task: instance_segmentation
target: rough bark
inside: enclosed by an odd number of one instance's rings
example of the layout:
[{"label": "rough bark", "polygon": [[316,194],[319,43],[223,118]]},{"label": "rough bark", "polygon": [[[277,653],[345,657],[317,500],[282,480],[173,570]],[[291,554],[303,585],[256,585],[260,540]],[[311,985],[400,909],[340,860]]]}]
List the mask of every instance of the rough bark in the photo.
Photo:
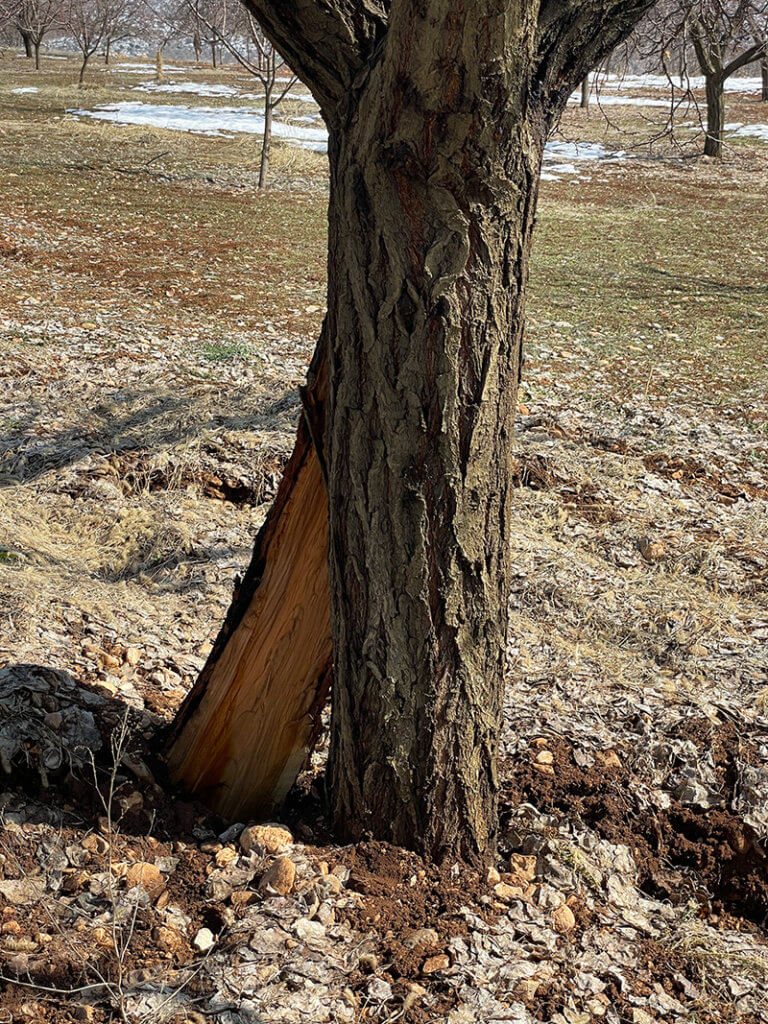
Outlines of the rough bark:
[{"label": "rough bark", "polygon": [[25,57],[29,59],[33,57],[33,47],[30,33],[24,30],[19,29],[25,51]]},{"label": "rough bark", "polygon": [[[284,789],[307,748],[333,656],[331,747],[328,767],[330,808],[338,831],[353,839],[370,832],[439,858],[459,856],[479,862],[492,853],[495,836],[496,766],[507,624],[510,457],[521,357],[525,290],[542,150],[548,128],[576,86],[651,6],[646,0],[546,0],[512,5],[500,0],[246,0],[271,40],[313,91],[328,122],[330,171],[328,312],[294,456],[214,651],[175,726],[170,756],[172,773],[224,813],[239,817],[270,806]],[[323,527],[328,532],[328,570],[315,545]],[[314,458],[315,486],[302,486]],[[311,575],[295,567],[310,552]],[[294,550],[284,537],[302,537]]]},{"label": "rough bark", "polygon": [[705,79],[707,106],[707,123],[704,155],[719,158],[722,154],[725,119],[725,109],[724,82],[720,75],[707,75]]}]

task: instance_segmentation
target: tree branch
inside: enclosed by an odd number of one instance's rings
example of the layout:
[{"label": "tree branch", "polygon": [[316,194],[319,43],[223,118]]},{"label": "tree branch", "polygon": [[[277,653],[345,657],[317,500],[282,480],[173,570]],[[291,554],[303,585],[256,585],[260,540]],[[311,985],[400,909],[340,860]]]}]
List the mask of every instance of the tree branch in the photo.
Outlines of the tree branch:
[{"label": "tree branch", "polygon": [[537,38],[538,69],[536,79],[544,102],[556,112],[564,107],[570,95],[587,73],[599,65],[602,59],[626,38],[647,11],[654,6],[654,0],[554,0],[542,0],[539,12]]},{"label": "tree branch", "polygon": [[246,8],[258,20],[267,36],[289,66],[306,84],[317,100],[326,119],[333,124],[335,109],[350,90],[356,77],[364,68],[386,30],[389,0],[244,0]]}]

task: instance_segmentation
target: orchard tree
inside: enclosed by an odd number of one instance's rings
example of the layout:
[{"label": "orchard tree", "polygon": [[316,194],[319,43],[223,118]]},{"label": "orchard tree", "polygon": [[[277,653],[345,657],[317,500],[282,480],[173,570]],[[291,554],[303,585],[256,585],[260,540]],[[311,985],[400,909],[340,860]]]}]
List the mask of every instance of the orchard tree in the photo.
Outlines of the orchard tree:
[{"label": "orchard tree", "polygon": [[701,71],[705,78],[707,106],[707,124],[704,154],[719,158],[722,153],[725,119],[724,85],[726,81],[738,71],[750,64],[763,59],[766,52],[765,36],[755,39],[755,26],[759,25],[764,29],[768,12],[768,0],[696,0],[687,17],[691,39]]},{"label": "orchard tree", "polygon": [[27,41],[32,52],[27,54],[34,57],[35,67],[39,71],[40,65],[40,48],[44,38],[55,26],[61,23],[61,0],[21,0],[17,7],[15,21],[26,47]]},{"label": "orchard tree", "polygon": [[96,53],[105,37],[110,15],[111,0],[64,0],[63,21],[81,52],[81,64],[78,77],[78,87],[83,87],[88,64],[92,56]]},{"label": "orchard tree", "polygon": [[327,314],[308,378],[295,450],[214,649],[173,728],[168,760],[174,776],[232,819],[268,813],[294,780],[316,733],[321,706],[333,679],[328,784],[330,814],[341,837],[355,840],[368,834],[416,849],[437,860],[455,856],[479,863],[491,856],[496,840],[497,758],[504,684],[511,561],[513,428],[521,363],[526,286],[542,154],[547,137],[579,82],[629,33],[653,0],[247,0],[269,39],[312,91],[328,126],[330,177]]},{"label": "orchard tree", "polygon": [[264,33],[251,12],[238,5],[224,28],[219,28],[207,20],[199,0],[190,0],[191,13],[206,27],[213,40],[230,53],[240,66],[259,81],[264,91],[264,126],[258,186],[261,190],[266,187],[272,138],[272,128],[274,112],[296,83],[297,76],[287,73],[286,63]]}]

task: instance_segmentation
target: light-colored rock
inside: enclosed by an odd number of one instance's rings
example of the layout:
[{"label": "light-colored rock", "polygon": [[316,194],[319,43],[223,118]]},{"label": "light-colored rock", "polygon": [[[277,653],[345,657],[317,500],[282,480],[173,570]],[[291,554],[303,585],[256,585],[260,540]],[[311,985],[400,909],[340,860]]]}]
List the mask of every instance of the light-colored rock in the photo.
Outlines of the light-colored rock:
[{"label": "light-colored rock", "polygon": [[296,868],[290,858],[282,856],[275,859],[263,875],[259,884],[259,890],[270,888],[281,895],[286,896],[292,891],[296,876]]},{"label": "light-colored rock", "polygon": [[209,951],[215,945],[215,937],[210,929],[203,928],[198,931],[193,940],[193,944],[196,949],[204,953]]},{"label": "light-colored rock", "polygon": [[429,958],[424,963],[422,967],[422,973],[427,975],[448,969],[450,966],[450,958],[444,954],[440,954]]},{"label": "light-colored rock", "polygon": [[236,850],[230,846],[225,846],[215,854],[215,861],[217,866],[222,868],[231,864],[236,860],[238,855]]},{"label": "light-colored rock", "polygon": [[125,875],[127,888],[130,889],[136,886],[141,886],[153,900],[159,897],[165,886],[165,878],[155,864],[147,862],[136,862],[128,867]]},{"label": "light-colored rock", "polygon": [[536,754],[535,763],[541,765],[552,765],[554,761],[554,757],[551,751],[545,749]]},{"label": "light-colored rock", "polygon": [[553,923],[555,930],[565,935],[574,929],[576,923],[575,917],[570,907],[566,904],[557,909],[553,914]]},{"label": "light-colored rock", "polygon": [[133,647],[128,647],[125,653],[125,662],[129,665],[133,667],[137,665],[141,658],[141,652],[139,648]]},{"label": "light-colored rock", "polygon": [[255,849],[261,849],[270,854],[275,855],[286,846],[293,843],[293,837],[289,831],[281,825],[253,825],[244,829],[240,836],[240,847],[246,854]]},{"label": "light-colored rock", "polygon": [[404,940],[405,945],[412,949],[421,946],[434,945],[438,943],[439,939],[438,933],[433,928],[421,928],[410,932],[405,935]]},{"label": "light-colored rock", "polygon": [[497,898],[504,902],[510,902],[514,899],[521,898],[524,893],[524,889],[520,886],[515,886],[501,881],[492,888]]},{"label": "light-colored rock", "polygon": [[531,855],[511,854],[509,861],[509,870],[511,874],[525,882],[530,882],[534,880],[536,876],[537,857]]}]

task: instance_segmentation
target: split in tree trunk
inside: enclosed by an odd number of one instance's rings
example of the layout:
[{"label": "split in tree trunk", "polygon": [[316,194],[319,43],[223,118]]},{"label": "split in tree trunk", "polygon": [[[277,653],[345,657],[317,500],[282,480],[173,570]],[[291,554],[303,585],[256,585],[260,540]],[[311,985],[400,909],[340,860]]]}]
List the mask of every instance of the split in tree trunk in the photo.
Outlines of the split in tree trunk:
[{"label": "split in tree trunk", "polygon": [[172,776],[225,817],[243,820],[268,813],[284,798],[313,744],[330,683],[331,657],[327,564],[327,497],[321,462],[311,438],[315,431],[322,433],[322,398],[325,387],[324,345],[321,339],[314,363],[314,386],[305,394],[305,412],[299,426],[296,443],[274,503],[257,538],[251,565],[239,586],[225,622],[204,669],[174,722],[168,760]]},{"label": "split in tree trunk", "polygon": [[725,121],[724,83],[720,75],[708,75],[706,79],[707,119],[707,131],[704,150],[704,155],[719,158],[722,154],[722,149]]}]

